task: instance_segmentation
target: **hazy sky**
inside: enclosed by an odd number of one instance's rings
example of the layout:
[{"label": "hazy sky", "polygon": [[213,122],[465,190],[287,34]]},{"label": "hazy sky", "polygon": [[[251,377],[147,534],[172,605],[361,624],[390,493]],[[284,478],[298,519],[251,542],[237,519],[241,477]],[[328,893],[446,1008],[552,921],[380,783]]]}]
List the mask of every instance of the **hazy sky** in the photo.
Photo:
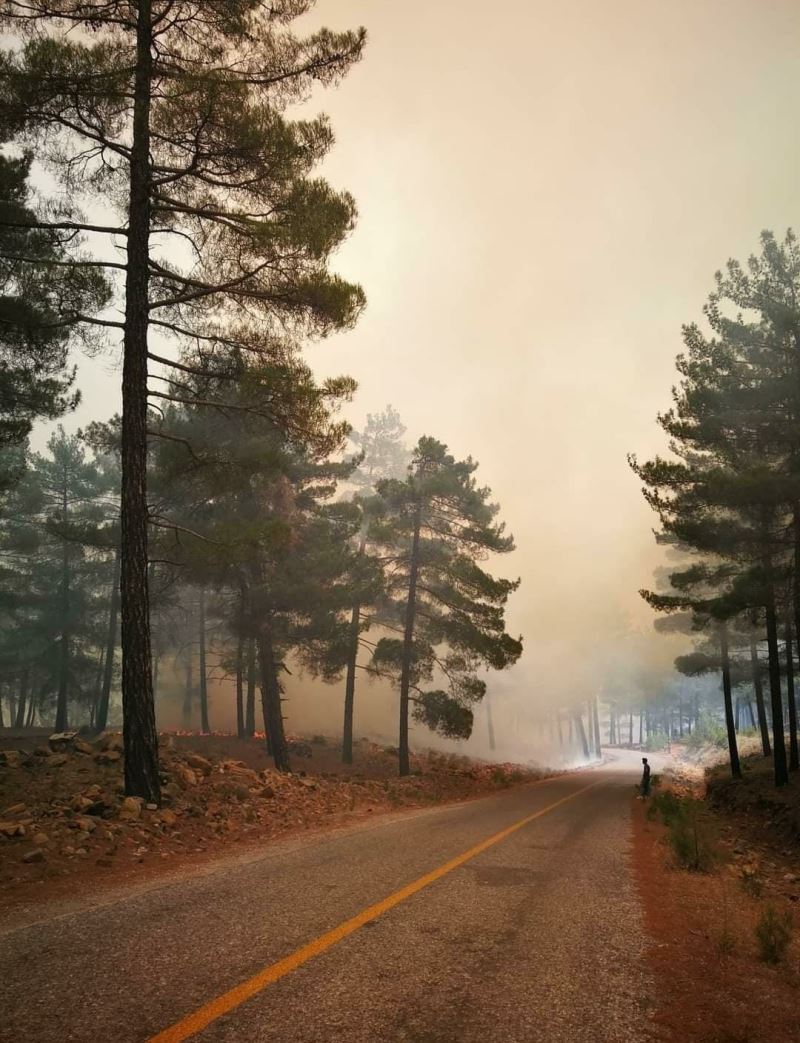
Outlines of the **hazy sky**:
[{"label": "hazy sky", "polygon": [[[793,0],[586,0],[559,4],[509,0],[491,5],[473,0],[322,0],[304,24],[368,28],[367,56],[338,89],[319,96],[338,139],[324,172],[335,184],[354,192],[361,214],[357,230],[338,257],[337,268],[364,284],[370,305],[357,330],[312,348],[309,356],[320,373],[347,372],[361,385],[350,415],[355,424],[390,401],[401,412],[413,439],[426,432],[480,461],[479,477],[492,488],[520,548],[504,565],[524,581],[510,612],[510,628],[526,636],[525,662],[502,685],[523,693],[589,684],[602,650],[626,622],[647,630],[651,619],[636,590],[648,582],[655,557],[651,517],[624,457],[630,449],[645,455],[663,446],[654,415],[668,405],[682,323],[697,318],[716,271],[730,256],[744,257],[756,247],[759,231],[797,225],[800,177],[800,4]],[[109,413],[110,365],[96,362],[83,369],[88,395],[78,420]]]}]

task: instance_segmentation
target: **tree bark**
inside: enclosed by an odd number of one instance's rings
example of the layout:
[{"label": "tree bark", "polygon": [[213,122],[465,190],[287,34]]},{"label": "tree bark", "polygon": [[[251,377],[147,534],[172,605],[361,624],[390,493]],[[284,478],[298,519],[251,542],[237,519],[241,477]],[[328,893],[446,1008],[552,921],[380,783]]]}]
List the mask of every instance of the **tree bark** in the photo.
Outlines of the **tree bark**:
[{"label": "tree bark", "polygon": [[206,660],[206,638],[205,597],[204,590],[201,586],[199,596],[199,685],[201,720],[201,730],[205,735],[210,732],[208,708],[207,673]]},{"label": "tree bark", "polygon": [[599,717],[598,706],[598,698],[596,695],[591,701],[591,707],[596,743],[595,751],[598,759],[602,759],[602,752]]},{"label": "tree bark", "polygon": [[126,793],[160,805],[161,797],[158,769],[158,742],[152,684],[147,555],[148,510],[146,489],[147,453],[147,363],[149,305],[149,240],[151,215],[150,116],[152,81],[152,0],[138,0],[133,121],[131,147],[122,400],[121,556],[122,676]]},{"label": "tree bark", "polygon": [[[496,747],[495,735],[492,715],[490,698],[487,690],[487,692],[484,698],[485,700],[487,720],[488,740],[490,751],[495,751]],[[559,726],[559,735],[560,733],[560,724]],[[551,727],[552,725],[552,718],[551,720]]]},{"label": "tree bark", "polygon": [[590,750],[585,728],[583,722],[582,713],[576,711],[573,716],[575,724],[580,740],[584,756],[587,761],[590,759]]},{"label": "tree bark", "polygon": [[735,726],[732,699],[727,627],[723,624],[720,629],[719,634],[725,714],[729,752],[731,773],[734,778],[741,778],[741,772]]},{"label": "tree bark", "polygon": [[800,765],[800,759],[798,755],[798,728],[796,698],[795,694],[792,637],[792,623],[787,619],[785,629],[785,653],[787,688],[787,696],[789,727],[789,771],[796,771]]},{"label": "tree bark", "polygon": [[758,715],[758,729],[761,734],[761,750],[766,757],[772,756],[772,747],[770,743],[770,727],[767,720],[767,710],[763,702],[763,685],[761,681],[761,666],[754,638],[750,637],[750,669],[753,680],[753,691],[755,695],[755,708]]},{"label": "tree bark", "polygon": [[115,561],[110,602],[104,666],[101,691],[95,723],[95,730],[98,734],[107,728],[108,713],[113,675],[114,659],[116,646],[119,602],[119,592],[121,561],[119,549],[115,557]]},{"label": "tree bark", "polygon": [[190,643],[187,650],[187,655],[186,672],[183,703],[182,710],[182,717],[183,725],[185,730],[190,730],[192,725],[192,717],[194,686],[193,681],[193,658],[192,647]]},{"label": "tree bark", "polygon": [[256,652],[254,638],[250,636],[247,643],[248,654],[247,665],[247,687],[245,721],[246,736],[252,738],[255,732],[255,702],[256,680]]},{"label": "tree bark", "polygon": [[416,595],[419,566],[419,553],[422,506],[419,500],[414,513],[413,534],[409,570],[409,584],[405,618],[400,690],[399,753],[399,776],[407,776],[410,772],[409,739],[409,697],[413,651],[413,643],[416,606]]},{"label": "tree bark", "polygon": [[359,645],[360,623],[360,604],[356,602],[352,607],[349,634],[349,644],[346,675],[343,729],[342,752],[342,763],[351,764],[353,759],[353,735],[354,713],[355,679]]},{"label": "tree bark", "polygon": [[291,768],[284,728],[281,697],[282,687],[279,680],[272,639],[271,627],[268,620],[260,626],[257,640],[262,679],[262,703],[265,719],[265,731],[269,740],[276,771],[289,772]]},{"label": "tree bark", "polygon": [[777,623],[774,599],[770,590],[766,607],[766,620],[769,666],[770,697],[773,733],[773,757],[775,786],[780,787],[788,783],[788,772],[786,756],[779,653],[778,646]]},{"label": "tree bark", "polygon": [[237,733],[238,738],[244,739],[245,733],[243,677],[244,669],[244,637],[240,626],[237,641],[236,664],[236,699]]},{"label": "tree bark", "polygon": [[25,716],[30,680],[30,667],[26,665],[23,669],[20,678],[20,687],[15,719],[12,725],[17,729],[23,729],[25,722]]},{"label": "tree bark", "polygon": [[[65,537],[62,541],[61,607],[62,619],[59,662],[59,684],[56,709],[55,732],[65,732],[68,726],[68,698],[70,659],[70,574],[69,543]],[[66,526],[69,506],[68,502],[67,477],[65,472],[63,477],[62,498],[62,522]]]}]

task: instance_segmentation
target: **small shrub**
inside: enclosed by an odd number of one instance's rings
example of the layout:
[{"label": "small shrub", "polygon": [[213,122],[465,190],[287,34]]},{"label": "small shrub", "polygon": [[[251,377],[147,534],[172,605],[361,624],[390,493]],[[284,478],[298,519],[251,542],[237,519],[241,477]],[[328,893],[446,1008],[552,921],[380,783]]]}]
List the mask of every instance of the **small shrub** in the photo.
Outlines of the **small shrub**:
[{"label": "small shrub", "polygon": [[716,850],[707,825],[698,817],[698,802],[688,798],[682,800],[669,791],[656,795],[652,802],[668,830],[668,842],[678,865],[688,870],[698,872],[709,872],[716,860]]},{"label": "small shrub", "polygon": [[752,897],[757,899],[762,897],[763,891],[763,880],[758,866],[753,864],[742,866],[740,873],[740,882],[743,890]]},{"label": "small shrub", "polygon": [[651,820],[659,816],[664,824],[668,826],[677,818],[684,814],[684,809],[682,803],[671,790],[654,793],[647,811],[647,815]]},{"label": "small shrub", "polygon": [[770,902],[764,909],[755,930],[760,956],[764,962],[775,965],[783,961],[791,940],[792,930],[791,914],[787,911],[781,915]]},{"label": "small shrub", "polygon": [[511,779],[509,778],[501,767],[497,766],[492,769],[491,775],[491,779],[493,783],[507,789],[511,784]]},{"label": "small shrub", "polygon": [[731,955],[735,950],[736,946],[735,939],[728,926],[725,926],[720,934],[717,942],[720,955],[725,956]]},{"label": "small shrub", "polygon": [[311,740],[312,745],[327,746],[327,738],[323,735],[314,735]]}]

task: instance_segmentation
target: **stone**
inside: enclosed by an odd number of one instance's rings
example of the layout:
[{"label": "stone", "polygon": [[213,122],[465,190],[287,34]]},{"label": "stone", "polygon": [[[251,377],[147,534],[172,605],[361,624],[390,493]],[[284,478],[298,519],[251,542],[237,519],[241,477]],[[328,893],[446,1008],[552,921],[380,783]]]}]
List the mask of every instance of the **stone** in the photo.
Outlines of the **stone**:
[{"label": "stone", "polygon": [[75,827],[88,834],[93,832],[98,827],[95,819],[88,816],[80,816],[72,821]]},{"label": "stone", "polygon": [[204,775],[211,774],[213,767],[210,761],[198,754],[191,753],[186,756],[186,762],[190,768],[200,772]]},{"label": "stone", "polygon": [[180,764],[176,766],[176,774],[179,784],[186,788],[196,786],[198,782],[198,778],[195,772],[190,767]]},{"label": "stone", "polygon": [[0,751],[0,765],[13,769],[19,768],[23,764],[24,758],[21,751],[9,749]]},{"label": "stone", "polygon": [[96,740],[96,746],[99,750],[106,751],[115,751],[120,753],[124,751],[124,743],[121,735],[114,733],[105,732]]},{"label": "stone", "polygon": [[46,846],[49,842],[49,837],[45,834],[40,832],[33,835],[32,839],[33,843],[39,846]]},{"label": "stone", "polygon": [[73,745],[74,752],[84,755],[91,755],[94,753],[94,749],[90,743],[80,739],[76,739]]},{"label": "stone", "polygon": [[305,788],[309,790],[317,790],[317,784],[315,780],[310,778],[302,777],[297,780],[300,785]]},{"label": "stone", "polygon": [[41,746],[35,748],[33,752],[33,756],[39,758],[50,758],[52,754],[51,748],[47,747]]},{"label": "stone", "polygon": [[267,785],[262,788],[260,792],[260,796],[265,798],[270,799],[275,797],[275,789],[271,786]]},{"label": "stone", "polygon": [[49,737],[48,742],[52,751],[62,751],[72,745],[77,736],[77,731],[67,731],[60,733],[54,733]]},{"label": "stone", "polygon": [[74,796],[71,802],[71,808],[77,812],[87,812],[92,805],[92,800],[88,797],[82,794]]},{"label": "stone", "polygon": [[125,797],[122,803],[119,813],[120,820],[125,821],[135,820],[140,819],[144,802],[142,798],[134,797]]},{"label": "stone", "polygon": [[94,757],[97,763],[104,764],[113,764],[119,762],[121,759],[121,752],[115,749],[109,749],[107,750],[102,750],[94,754]]},{"label": "stone", "polygon": [[5,810],[4,814],[9,815],[17,815],[24,814],[27,809],[26,804],[21,802],[13,805],[9,807]]},{"label": "stone", "polygon": [[23,854],[22,861],[27,864],[46,862],[46,856],[41,847],[37,847]]},{"label": "stone", "polygon": [[154,803],[147,803],[146,805],[146,809],[150,811],[154,811],[158,810],[158,805]]},{"label": "stone", "polygon": [[17,821],[0,821],[0,836],[10,837],[25,836],[25,826],[21,823]]},{"label": "stone", "polygon": [[167,826],[174,826],[177,821],[177,815],[169,809],[161,809],[158,816],[158,820],[163,824]]},{"label": "stone", "polygon": [[64,753],[60,753],[51,755],[47,762],[47,767],[61,767],[68,763],[69,759],[68,755]]}]

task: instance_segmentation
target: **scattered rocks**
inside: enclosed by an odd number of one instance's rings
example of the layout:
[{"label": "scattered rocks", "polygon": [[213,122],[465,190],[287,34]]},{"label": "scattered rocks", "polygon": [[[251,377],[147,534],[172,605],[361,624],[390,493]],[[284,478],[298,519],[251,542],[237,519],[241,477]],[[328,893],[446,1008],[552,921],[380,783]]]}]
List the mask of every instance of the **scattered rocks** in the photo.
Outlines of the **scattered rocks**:
[{"label": "scattered rocks", "polygon": [[47,761],[47,767],[61,767],[69,762],[69,756],[64,753],[58,753],[50,756]]},{"label": "scattered rocks", "polygon": [[209,760],[197,754],[191,753],[186,756],[186,762],[189,768],[199,772],[204,775],[210,775],[214,767]]},{"label": "scattered rocks", "polygon": [[7,808],[4,813],[6,815],[20,815],[26,813],[27,807],[25,803],[19,802]]},{"label": "scattered rocks", "polygon": [[198,776],[191,768],[179,763],[175,769],[175,775],[178,782],[184,789],[193,787],[198,784]]},{"label": "scattered rocks", "polygon": [[94,759],[101,764],[114,764],[120,761],[122,756],[120,751],[115,749],[109,749],[105,750],[102,750],[94,754]]},{"label": "scattered rocks", "polygon": [[49,737],[48,742],[51,750],[55,752],[61,752],[70,747],[71,747],[78,735],[77,731],[66,731],[68,732],[55,733]]},{"label": "scattered rocks", "polygon": [[49,837],[45,834],[40,832],[33,835],[32,842],[38,846],[45,846],[49,844]]},{"label": "scattered rocks", "polygon": [[76,739],[73,744],[73,748],[76,753],[83,755],[92,755],[95,751],[91,744],[81,739]]},{"label": "scattered rocks", "polygon": [[0,765],[12,769],[20,768],[26,759],[23,755],[21,751],[10,749],[8,750],[0,750]]},{"label": "scattered rocks", "polygon": [[143,798],[135,797],[126,797],[123,801],[119,813],[119,820],[125,821],[138,820],[141,816],[144,803]]},{"label": "scattered rocks", "polygon": [[26,831],[24,825],[17,821],[0,821],[0,836],[4,836],[9,838],[19,836],[24,836]]},{"label": "scattered rocks", "polygon": [[37,846],[25,853],[22,857],[22,862],[27,864],[38,863],[46,862],[46,856],[42,848]]}]

